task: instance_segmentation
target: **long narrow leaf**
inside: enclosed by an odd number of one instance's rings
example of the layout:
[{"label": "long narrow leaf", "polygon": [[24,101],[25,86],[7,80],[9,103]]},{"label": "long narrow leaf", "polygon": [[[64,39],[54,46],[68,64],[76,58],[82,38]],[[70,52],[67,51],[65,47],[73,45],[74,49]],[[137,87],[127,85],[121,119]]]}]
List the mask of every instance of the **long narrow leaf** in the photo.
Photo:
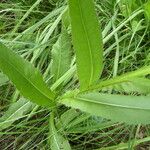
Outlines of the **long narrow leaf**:
[{"label": "long narrow leaf", "polygon": [[131,81],[138,77],[142,77],[147,75],[150,74],[150,66],[145,66],[137,70],[130,72],[127,73],[116,77],[108,80],[102,81],[99,83],[96,84],[98,85],[91,86],[90,90],[97,90],[95,89],[99,90],[103,88],[104,87],[108,87],[113,85],[118,84],[125,82],[133,82]]},{"label": "long narrow leaf", "polygon": [[135,92],[141,94],[149,94],[150,92],[150,79],[144,78],[132,78],[134,79],[130,79],[130,81],[126,82],[122,82],[117,84],[111,85],[102,89],[104,91],[108,91],[108,89],[114,89],[114,90],[123,92],[130,93]]},{"label": "long narrow leaf", "polygon": [[51,113],[50,120],[50,139],[49,139],[51,150],[71,150],[70,144],[69,143],[67,139],[58,131],[57,130],[55,126],[54,119],[54,115],[55,114]]},{"label": "long narrow leaf", "polygon": [[93,0],[87,0],[86,2],[83,0],[69,0],[69,8],[71,20],[72,32],[73,43],[75,50],[77,62],[77,68],[80,84],[81,91],[82,90],[86,90],[91,85],[95,83],[99,78],[101,74],[102,70],[102,58],[103,54],[102,49],[102,38],[100,28],[96,14],[94,7],[94,3]]},{"label": "long narrow leaf", "polygon": [[15,85],[24,97],[31,100],[36,103],[43,106],[49,106],[53,105],[54,101],[53,102],[54,97],[54,93],[48,89],[42,78],[42,77],[39,71],[35,68],[28,62],[26,61],[18,55],[14,53],[14,52],[10,50],[2,44],[0,44],[0,69],[4,72],[2,73],[6,74],[9,78]]},{"label": "long narrow leaf", "polygon": [[65,30],[65,26],[62,30],[62,34],[61,32],[60,36],[57,41],[54,45],[52,51],[52,63],[51,72],[53,76],[53,80],[54,82],[60,78],[65,72],[69,70],[70,65],[71,61],[71,41],[66,29]]},{"label": "long narrow leaf", "polygon": [[96,93],[92,92],[94,93],[82,94],[71,98],[67,97],[60,101],[62,103],[68,106],[70,106],[95,115],[110,119],[114,121],[125,122],[132,124],[142,123],[146,124],[150,123],[150,97],[142,96],[125,96],[121,95],[105,94]]}]

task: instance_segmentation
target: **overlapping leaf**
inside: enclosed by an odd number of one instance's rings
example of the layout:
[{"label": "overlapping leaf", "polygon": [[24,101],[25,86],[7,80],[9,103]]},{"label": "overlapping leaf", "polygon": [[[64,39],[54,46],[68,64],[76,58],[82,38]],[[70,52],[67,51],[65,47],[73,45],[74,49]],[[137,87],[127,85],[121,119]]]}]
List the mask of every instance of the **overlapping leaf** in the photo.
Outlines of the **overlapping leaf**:
[{"label": "overlapping leaf", "polygon": [[[137,84],[138,82],[138,80],[143,80],[145,79],[143,77],[149,74],[150,74],[150,66],[145,66],[137,70],[130,72],[124,74],[108,80],[102,81],[91,87],[90,90],[99,90],[106,87],[114,87],[116,85],[123,84],[121,83],[126,83],[130,82],[132,85],[133,87],[133,84]],[[143,82],[143,81],[140,81],[142,82]],[[145,80],[144,83],[145,82],[146,82]],[[148,88],[148,85],[147,86]]]},{"label": "overlapping leaf", "polygon": [[129,79],[129,81],[118,83],[113,85],[109,85],[109,86],[103,88],[102,90],[104,91],[108,91],[109,89],[113,89],[113,90],[122,92],[131,93],[133,92],[141,94],[149,94],[150,92],[150,79],[144,78],[140,78],[139,77],[135,78]]},{"label": "overlapping leaf", "polygon": [[110,119],[114,121],[125,122],[131,124],[143,123],[148,124],[150,123],[150,97],[146,96],[128,96],[122,95],[104,94],[98,93],[92,92],[94,93],[80,94],[78,95],[73,97],[69,97],[69,96],[61,100],[60,102],[68,106],[70,106],[81,110],[92,114],[93,115],[101,116],[105,118]]},{"label": "overlapping leaf", "polygon": [[69,69],[71,61],[71,40],[69,35],[65,27],[62,30],[62,34],[61,32],[60,36],[57,41],[53,46],[52,53],[52,63],[51,72],[53,76],[53,81],[55,82],[57,80]]},{"label": "overlapping leaf", "polygon": [[40,73],[37,69],[33,67],[30,63],[26,61],[17,54],[16,54],[11,50],[10,50],[5,46],[2,44],[0,44],[0,69],[4,72],[2,73],[6,74],[9,78],[15,85],[23,96],[31,100],[39,105],[46,106],[50,106],[54,105],[54,93],[50,90],[48,88],[44,82]]}]

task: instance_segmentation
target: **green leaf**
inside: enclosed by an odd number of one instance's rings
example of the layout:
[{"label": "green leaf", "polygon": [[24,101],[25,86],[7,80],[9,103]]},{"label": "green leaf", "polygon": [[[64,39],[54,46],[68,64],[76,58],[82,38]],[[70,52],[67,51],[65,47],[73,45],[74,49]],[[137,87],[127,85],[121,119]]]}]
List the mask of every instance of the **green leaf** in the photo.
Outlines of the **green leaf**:
[{"label": "green leaf", "polygon": [[62,124],[64,128],[68,128],[68,127],[70,123],[81,115],[82,114],[74,109],[70,109],[66,111],[61,115],[61,116],[59,120],[56,125],[57,128],[60,129],[62,128]]},{"label": "green leaf", "polygon": [[39,71],[35,68],[28,62],[22,58],[17,54],[10,50],[2,44],[0,44],[0,68],[3,72],[3,73],[7,75],[11,81],[12,81],[23,96],[38,104],[39,105],[46,106],[50,106],[54,104],[54,93],[50,90],[48,88],[44,82],[41,75]]},{"label": "green leaf", "polygon": [[63,136],[55,127],[54,120],[54,115],[55,114],[51,113],[50,120],[50,139],[49,139],[51,150],[71,150],[70,144],[69,144],[68,140],[64,137]]},{"label": "green leaf", "polygon": [[148,2],[144,4],[144,13],[148,23],[149,21],[150,23],[150,0],[148,0]]},{"label": "green leaf", "polygon": [[67,29],[70,25],[71,24],[70,21],[69,9],[67,9],[62,16],[62,22],[63,26]]},{"label": "green leaf", "polygon": [[140,69],[130,72],[127,73],[116,77],[108,80],[102,81],[98,83],[97,84],[97,85],[92,86],[91,85],[90,90],[101,90],[102,88],[111,86],[119,84],[125,82],[132,82],[135,78],[140,77],[146,76],[146,75],[150,74],[150,66],[145,66],[141,68]]},{"label": "green leaf", "polygon": [[51,72],[53,76],[53,80],[54,82],[59,79],[63,74],[64,76],[64,73],[68,71],[70,66],[71,60],[71,40],[67,31],[64,26],[63,30],[62,28],[62,33],[61,33],[59,38],[55,44],[54,45],[52,51],[52,63]]},{"label": "green leaf", "polygon": [[81,91],[82,90],[86,90],[90,86],[94,84],[99,78],[101,74],[103,65],[103,60],[102,41],[102,37],[100,28],[96,14],[94,7],[94,3],[93,0],[89,0],[85,2],[84,0],[69,0],[69,8],[71,20],[72,32],[73,43],[76,55],[77,65],[77,70],[79,78]]},{"label": "green leaf", "polygon": [[0,131],[9,127],[16,121],[21,118],[23,118],[25,114],[33,108],[34,104],[29,101],[25,99],[22,98],[20,99],[16,102],[11,104],[11,105],[7,111],[5,113],[0,119]]},{"label": "green leaf", "polygon": [[150,122],[150,97],[146,96],[128,96],[120,95],[106,94],[102,94],[94,92],[93,93],[83,94],[78,95],[73,97],[69,97],[63,98],[60,102],[68,106],[70,106],[92,114],[93,115],[101,116],[105,118],[110,119],[114,121],[125,122],[129,124],[136,124],[140,123],[149,124]]},{"label": "green leaf", "polygon": [[0,86],[1,86],[7,83],[9,80],[4,74],[0,73]]},{"label": "green leaf", "polygon": [[[135,92],[142,94],[149,94],[150,92],[150,79],[142,78],[132,78],[134,79],[130,79],[130,81],[117,84],[110,86],[110,89],[111,88],[115,90],[124,92],[128,93]],[[106,88],[106,89],[109,88],[109,87],[107,87]]]}]

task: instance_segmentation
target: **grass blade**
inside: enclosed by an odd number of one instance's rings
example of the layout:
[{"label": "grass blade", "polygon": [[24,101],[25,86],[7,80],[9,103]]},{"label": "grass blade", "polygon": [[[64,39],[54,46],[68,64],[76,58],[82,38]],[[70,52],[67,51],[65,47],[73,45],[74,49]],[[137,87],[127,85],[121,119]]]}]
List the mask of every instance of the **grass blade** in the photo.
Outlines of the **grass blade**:
[{"label": "grass blade", "polygon": [[25,99],[22,98],[20,99],[16,102],[12,104],[11,105],[7,111],[5,113],[0,119],[0,131],[9,127],[13,124],[12,123],[21,118],[34,106],[34,104],[30,102]]},{"label": "grass blade", "polygon": [[99,78],[102,71],[102,63],[103,59],[102,58],[103,54],[102,49],[102,37],[99,24],[98,21],[95,10],[94,9],[94,4],[93,0],[84,1],[82,0],[69,0],[69,8],[71,20],[72,32],[73,44],[75,49],[77,62],[77,68],[80,84],[81,90],[89,89],[88,88],[88,87],[96,82]]}]

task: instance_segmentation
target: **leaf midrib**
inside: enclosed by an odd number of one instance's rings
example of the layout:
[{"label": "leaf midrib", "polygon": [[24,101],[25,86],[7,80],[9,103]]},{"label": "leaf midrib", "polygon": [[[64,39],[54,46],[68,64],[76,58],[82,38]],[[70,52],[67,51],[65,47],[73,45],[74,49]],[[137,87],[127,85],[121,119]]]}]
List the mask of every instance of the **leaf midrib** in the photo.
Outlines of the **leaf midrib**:
[{"label": "leaf midrib", "polygon": [[92,100],[80,97],[76,97],[75,96],[74,101],[75,99],[88,102],[93,103],[104,105],[116,107],[124,108],[131,109],[135,109],[146,110],[150,110],[150,108],[148,109],[149,108],[144,108],[144,109],[139,107],[135,107],[127,106],[128,105],[124,106],[117,104],[113,104],[105,102],[102,102],[94,100],[90,101]]},{"label": "leaf midrib", "polygon": [[89,37],[88,34],[86,26],[84,23],[83,19],[84,21],[84,19],[82,11],[82,9],[79,4],[79,0],[77,0],[78,7],[80,12],[81,21],[82,27],[83,25],[83,30],[84,30],[87,42],[89,48],[90,58],[91,66],[90,64],[91,68],[91,74],[89,82],[89,86],[88,84],[89,87],[92,83],[93,74],[94,70],[93,72],[93,66],[92,53],[91,44],[88,37]]}]

